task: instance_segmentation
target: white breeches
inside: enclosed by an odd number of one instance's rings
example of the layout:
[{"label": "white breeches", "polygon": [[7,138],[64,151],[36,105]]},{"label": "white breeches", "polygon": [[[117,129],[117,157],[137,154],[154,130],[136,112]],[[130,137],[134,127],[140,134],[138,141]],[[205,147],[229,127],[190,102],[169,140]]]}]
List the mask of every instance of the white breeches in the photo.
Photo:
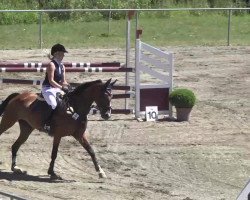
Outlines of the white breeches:
[{"label": "white breeches", "polygon": [[56,95],[59,91],[60,94],[62,91],[61,89],[57,88],[47,87],[43,87],[42,89],[42,93],[44,98],[48,104],[52,107],[53,111],[57,106]]}]

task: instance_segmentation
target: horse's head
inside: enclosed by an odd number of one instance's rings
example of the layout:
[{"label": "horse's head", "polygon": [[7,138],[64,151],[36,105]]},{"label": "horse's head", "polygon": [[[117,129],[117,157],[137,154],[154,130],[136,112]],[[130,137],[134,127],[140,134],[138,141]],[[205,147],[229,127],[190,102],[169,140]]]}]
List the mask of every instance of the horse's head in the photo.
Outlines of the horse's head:
[{"label": "horse's head", "polygon": [[110,78],[107,82],[101,85],[100,94],[96,100],[95,101],[100,112],[101,116],[104,120],[108,120],[111,116],[111,100],[113,95],[112,94],[112,88],[115,83],[118,80],[116,80],[112,82]]},{"label": "horse's head", "polygon": [[111,114],[111,100],[113,95],[112,94],[112,88],[115,83],[118,80],[114,80],[112,83],[110,78],[108,81],[104,83],[100,80],[92,81],[84,83],[75,88],[75,89],[67,94],[68,100],[69,105],[73,108],[74,112],[79,113],[77,114],[87,115],[92,104],[94,102],[96,103],[99,110],[102,118],[106,120],[110,118]]}]

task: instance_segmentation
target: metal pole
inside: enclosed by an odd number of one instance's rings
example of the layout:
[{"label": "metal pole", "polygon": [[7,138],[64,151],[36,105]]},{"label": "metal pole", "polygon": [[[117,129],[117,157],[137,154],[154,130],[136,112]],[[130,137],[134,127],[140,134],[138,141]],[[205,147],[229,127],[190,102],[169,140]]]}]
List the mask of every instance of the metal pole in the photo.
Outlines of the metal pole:
[{"label": "metal pole", "polygon": [[[130,47],[131,49],[130,40],[130,34],[131,36],[130,32],[131,32],[130,26],[131,27],[130,23],[131,17],[129,11],[127,13],[126,33],[126,67],[130,67]],[[125,77],[125,85],[128,86],[129,84],[129,76],[128,72],[126,72]],[[125,109],[128,109],[128,102],[126,98],[125,99]],[[128,91],[124,92],[127,93],[127,92]]]},{"label": "metal pole", "polygon": [[228,11],[228,27],[227,42],[227,46],[230,46],[230,40],[231,26],[231,19],[232,11],[230,8]]},{"label": "metal pole", "polygon": [[[139,39],[138,36],[139,22],[139,11],[136,11],[135,20],[136,20],[135,23],[135,47],[137,43],[137,39]],[[136,57],[136,53],[135,51],[135,55]]]},{"label": "metal pole", "polygon": [[[136,11],[136,31],[138,29],[139,25],[139,11]],[[137,33],[136,32],[136,34],[137,34]],[[135,40],[136,40],[136,39],[135,38]]]},{"label": "metal pole", "polygon": [[39,12],[39,48],[42,49],[42,12]]},{"label": "metal pole", "polygon": [[126,31],[126,67],[129,67],[130,65],[130,46],[131,48],[130,41],[130,31],[131,33],[130,28],[130,18],[131,20],[129,12],[127,12],[127,16]]},{"label": "metal pole", "polygon": [[[110,34],[111,20],[111,10],[109,12],[108,27],[108,37]],[[112,0],[110,0],[109,4],[110,4],[109,8],[111,9],[112,7]]]},{"label": "metal pole", "polygon": [[[135,24],[135,47],[136,45],[137,41],[138,37],[137,39],[138,33],[138,31],[137,31],[139,27],[139,11],[136,11],[135,21],[136,19]],[[135,53],[136,55],[136,52]]]}]

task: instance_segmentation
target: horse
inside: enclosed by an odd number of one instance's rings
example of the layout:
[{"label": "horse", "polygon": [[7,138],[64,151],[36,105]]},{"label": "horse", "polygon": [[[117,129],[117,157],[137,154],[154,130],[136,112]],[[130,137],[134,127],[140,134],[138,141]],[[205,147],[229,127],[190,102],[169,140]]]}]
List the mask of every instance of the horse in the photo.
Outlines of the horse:
[{"label": "horse", "polygon": [[[92,159],[96,171],[99,175],[100,178],[106,178],[105,172],[98,163],[95,153],[88,140],[85,133],[88,120],[87,116],[93,103],[95,102],[98,109],[99,109],[101,116],[104,120],[108,120],[111,116],[111,110],[112,88],[116,81],[111,82],[111,79],[105,82],[97,80],[81,84],[72,91],[64,95],[60,105],[55,110],[52,116],[50,124],[51,126],[50,131],[50,135],[53,136],[53,146],[51,156],[51,161],[47,172],[51,179],[63,179],[54,172],[54,166],[57,155],[59,145],[62,137],[67,136],[73,136],[82,146],[88,153]],[[25,92],[21,93],[15,93],[11,94],[4,100],[0,106],[0,115],[2,115],[2,119],[0,125],[0,135],[11,127],[18,121],[20,128],[20,134],[19,136],[12,146],[12,159],[11,170],[15,173],[19,173],[23,174],[27,172],[18,167],[16,163],[17,153],[22,144],[27,140],[32,131],[36,129],[43,130],[43,115],[49,107],[46,102],[38,100],[38,94],[30,92]],[[67,111],[70,106],[72,112]]]}]

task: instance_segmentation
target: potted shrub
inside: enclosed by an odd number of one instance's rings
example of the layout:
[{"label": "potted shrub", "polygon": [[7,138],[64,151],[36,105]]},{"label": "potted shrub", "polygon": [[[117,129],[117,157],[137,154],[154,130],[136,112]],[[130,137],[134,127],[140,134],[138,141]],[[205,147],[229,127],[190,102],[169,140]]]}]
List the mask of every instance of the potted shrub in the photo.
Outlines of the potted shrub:
[{"label": "potted shrub", "polygon": [[178,88],[180,89],[176,89],[170,93],[170,98],[169,100],[172,105],[175,106],[176,110],[177,121],[188,121],[189,119],[190,113],[192,109],[192,108],[195,104],[196,100],[195,94],[190,90],[188,89],[184,89]]}]

